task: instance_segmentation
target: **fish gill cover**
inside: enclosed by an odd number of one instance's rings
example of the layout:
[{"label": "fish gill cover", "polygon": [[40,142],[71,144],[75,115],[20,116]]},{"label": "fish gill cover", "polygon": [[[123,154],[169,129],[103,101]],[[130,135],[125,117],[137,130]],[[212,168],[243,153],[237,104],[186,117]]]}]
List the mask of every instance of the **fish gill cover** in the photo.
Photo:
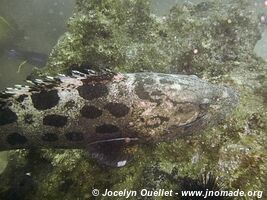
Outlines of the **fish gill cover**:
[{"label": "fish gill cover", "polygon": [[230,0],[208,1],[198,4],[187,3],[174,6],[166,17],[159,17],[152,15],[149,6],[151,2],[141,0],[97,1],[76,0],[76,10],[68,24],[68,31],[62,36],[52,52],[46,68],[35,73],[45,75],[52,75],[68,72],[77,66],[101,68],[109,67],[116,71],[125,72],[134,72],[147,71],[173,73],[196,74],[207,79],[212,82],[229,85],[240,93],[240,103],[233,115],[220,123],[218,127],[207,130],[204,134],[181,140],[159,144],[155,146],[148,145],[137,150],[132,150],[135,156],[132,164],[120,169],[102,168],[92,161],[88,161],[80,151],[40,150],[32,152],[22,151],[17,152],[12,155],[13,160],[9,165],[2,177],[1,188],[6,188],[6,184],[13,179],[15,165],[24,166],[38,184],[37,189],[27,195],[32,198],[55,199],[72,199],[76,198],[87,199],[92,199],[91,188],[98,188],[101,192],[107,188],[114,190],[149,188],[155,190],[162,188],[167,188],[179,191],[183,186],[172,181],[172,177],[183,177],[187,180],[196,179],[204,172],[210,172],[217,177],[219,186],[230,190],[241,189],[245,191],[256,190],[263,190],[266,183],[264,176],[266,172],[266,134],[267,130],[266,99],[267,86],[266,77],[266,62],[256,56],[253,51],[255,45],[261,36],[257,14],[252,1],[246,0]]}]

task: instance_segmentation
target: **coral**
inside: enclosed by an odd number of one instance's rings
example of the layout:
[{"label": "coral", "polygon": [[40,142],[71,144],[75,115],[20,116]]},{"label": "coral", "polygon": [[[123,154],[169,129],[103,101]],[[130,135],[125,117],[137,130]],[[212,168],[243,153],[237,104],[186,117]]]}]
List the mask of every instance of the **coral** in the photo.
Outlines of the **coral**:
[{"label": "coral", "polygon": [[[201,173],[211,172],[218,180],[218,185],[223,185],[230,190],[240,189],[245,191],[254,190],[263,190],[266,183],[264,176],[266,172],[266,134],[267,130],[266,85],[266,62],[254,55],[253,49],[261,35],[257,15],[250,0],[220,0],[208,1],[197,4],[191,4],[187,3],[173,7],[168,15],[164,17],[158,17],[150,14],[149,1],[135,0],[120,0],[116,1],[108,0],[77,0],[75,12],[68,24],[68,31],[59,40],[52,53],[46,68],[36,74],[47,74],[68,73],[70,69],[77,67],[103,68],[108,67],[121,72],[150,71],[174,73],[197,74],[215,83],[229,85],[239,92],[240,102],[238,107],[230,118],[220,122],[218,126],[205,131],[201,134],[170,142],[164,142],[157,144],[148,144],[138,149],[131,164],[123,168],[115,169],[100,166],[92,160],[87,158],[85,152],[78,151],[48,150],[40,152],[32,169],[32,176],[38,183],[38,188],[34,195],[42,199],[68,199],[92,199],[91,189],[98,188],[102,193],[105,189],[116,190],[137,190],[141,188],[160,189],[173,189],[178,190],[183,188],[171,179],[177,176],[189,180],[196,180]],[[15,154],[15,160],[20,163],[20,154]],[[27,155],[23,163],[33,162],[33,158],[27,161]],[[40,163],[43,163],[43,170],[39,170]],[[94,199],[106,199],[100,197]]]}]

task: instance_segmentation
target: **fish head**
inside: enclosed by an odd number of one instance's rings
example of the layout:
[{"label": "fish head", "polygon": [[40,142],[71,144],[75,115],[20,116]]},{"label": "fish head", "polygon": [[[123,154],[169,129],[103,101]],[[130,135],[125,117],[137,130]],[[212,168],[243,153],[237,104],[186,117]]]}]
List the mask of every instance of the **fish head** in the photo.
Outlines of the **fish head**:
[{"label": "fish head", "polygon": [[236,106],[238,102],[238,95],[230,88],[218,85],[214,85],[195,76],[160,74],[153,74],[149,81],[144,78],[137,88],[136,93],[142,100],[139,105],[140,110],[139,114],[140,118],[136,121],[142,124],[143,130],[141,130],[150,140],[157,141],[162,141],[175,139],[190,135],[199,133],[210,125],[213,125],[226,117]]}]

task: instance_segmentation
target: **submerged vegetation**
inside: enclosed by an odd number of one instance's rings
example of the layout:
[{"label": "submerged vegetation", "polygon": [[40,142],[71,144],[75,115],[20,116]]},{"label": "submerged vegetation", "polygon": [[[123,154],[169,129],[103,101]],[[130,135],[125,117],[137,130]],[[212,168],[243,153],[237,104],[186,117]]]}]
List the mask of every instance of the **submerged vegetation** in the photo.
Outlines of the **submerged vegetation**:
[{"label": "submerged vegetation", "polygon": [[[211,171],[213,176],[218,178],[216,187],[222,185],[229,190],[264,191],[266,183],[266,175],[267,114],[266,97],[267,85],[266,62],[256,56],[253,51],[255,45],[261,36],[258,17],[250,0],[216,0],[203,2],[199,4],[184,4],[175,6],[171,9],[170,14],[164,17],[158,17],[151,14],[148,0],[120,0],[116,1],[108,0],[76,0],[76,9],[68,24],[68,31],[60,39],[52,52],[47,68],[34,72],[41,75],[45,74],[54,75],[58,73],[67,73],[78,66],[94,68],[103,68],[108,67],[121,72],[130,72],[149,71],[171,73],[196,74],[213,82],[228,85],[238,91],[240,96],[240,104],[231,117],[221,122],[218,126],[205,131],[201,134],[172,142],[164,142],[139,148],[132,163],[123,168],[117,169],[103,167],[88,159],[85,152],[76,150],[52,150],[16,151],[12,153],[11,159],[5,172],[1,175],[0,190],[1,195],[6,194],[14,187],[17,191],[24,191],[26,198],[55,199],[87,199],[107,199],[103,197],[94,198],[91,193],[93,187],[103,192],[105,189],[118,190],[136,190],[144,188],[153,190],[162,189],[181,190],[184,186],[173,181],[175,177],[181,180],[187,180],[186,185],[194,185],[194,180],[198,180],[200,175]],[[13,182],[14,174],[24,180],[26,172],[31,179],[26,181],[28,187],[19,187]]]}]

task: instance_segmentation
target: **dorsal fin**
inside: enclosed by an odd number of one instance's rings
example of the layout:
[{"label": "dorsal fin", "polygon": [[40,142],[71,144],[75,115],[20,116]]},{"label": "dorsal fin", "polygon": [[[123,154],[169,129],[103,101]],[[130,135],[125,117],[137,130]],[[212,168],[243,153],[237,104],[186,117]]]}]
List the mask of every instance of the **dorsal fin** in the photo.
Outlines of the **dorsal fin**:
[{"label": "dorsal fin", "polygon": [[95,70],[90,69],[74,70],[71,71],[71,76],[80,80],[84,83],[87,84],[97,82],[103,82],[112,80],[112,79],[117,73],[114,72],[107,68],[103,69],[101,69],[97,71]]},{"label": "dorsal fin", "polygon": [[25,81],[30,85],[23,86],[21,85],[15,85],[15,86],[11,88],[7,88],[4,91],[0,92],[0,101],[3,103],[8,101],[6,100],[13,96],[18,96],[36,91],[47,90],[60,86],[61,83],[65,83],[67,85],[71,85],[88,84],[98,82],[107,82],[111,80],[117,74],[108,69],[101,69],[97,71],[90,69],[80,69],[78,70],[72,70],[70,76],[67,76],[63,74],[59,74],[55,77],[48,76],[39,78],[37,79],[29,79]]}]

